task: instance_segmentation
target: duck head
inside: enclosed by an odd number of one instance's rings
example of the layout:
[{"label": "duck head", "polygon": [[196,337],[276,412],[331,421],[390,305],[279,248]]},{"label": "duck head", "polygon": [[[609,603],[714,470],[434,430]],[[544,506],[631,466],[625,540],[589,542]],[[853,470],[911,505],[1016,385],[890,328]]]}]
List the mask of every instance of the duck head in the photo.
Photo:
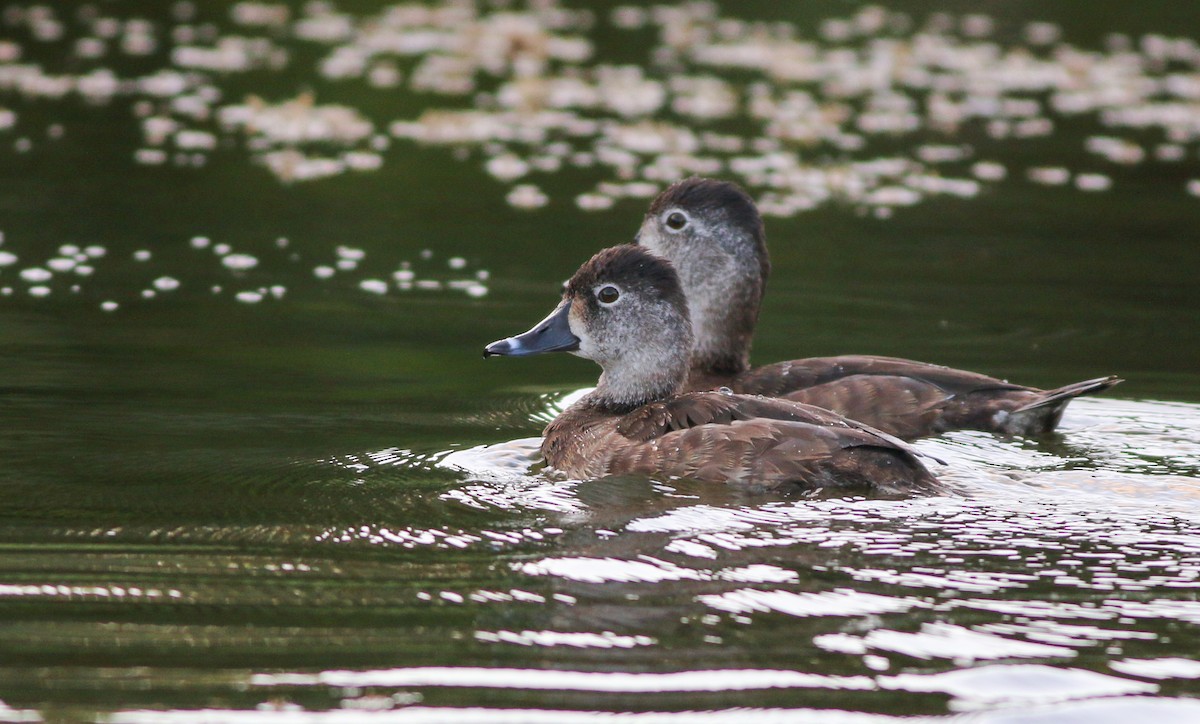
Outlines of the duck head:
[{"label": "duck head", "polygon": [[602,250],[581,267],[565,285],[562,301],[550,315],[523,334],[494,342],[485,348],[484,356],[521,356],[564,350],[596,362],[604,369],[596,389],[584,399],[608,409],[631,409],[651,401],[668,397],[680,391],[688,374],[693,339],[687,304],[677,275],[670,262],[637,246],[626,245]]},{"label": "duck head", "polygon": [[693,351],[693,369],[711,374],[732,375],[748,370],[750,346],[770,267],[762,219],[752,199],[737,184],[711,179],[693,177],[673,184],[653,200],[635,239],[638,244],[671,261],[678,273],[689,303],[696,345]]}]

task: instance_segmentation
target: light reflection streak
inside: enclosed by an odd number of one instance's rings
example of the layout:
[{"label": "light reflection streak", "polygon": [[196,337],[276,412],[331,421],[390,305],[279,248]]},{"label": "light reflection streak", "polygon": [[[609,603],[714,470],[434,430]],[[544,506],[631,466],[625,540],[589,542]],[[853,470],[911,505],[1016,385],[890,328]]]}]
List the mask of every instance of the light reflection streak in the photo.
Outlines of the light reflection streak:
[{"label": "light reflection streak", "polygon": [[[925,660],[938,658],[951,660],[962,666],[980,660],[1019,658],[1068,658],[1076,656],[1076,652],[1070,648],[1011,639],[947,623],[923,624],[920,631],[913,633],[884,629],[878,629],[870,632],[860,639],[861,650],[865,652],[870,649],[890,652]],[[856,647],[848,636],[843,634],[838,639],[827,640],[836,650],[849,651]]]},{"label": "light reflection streak", "polygon": [[1012,707],[1131,694],[1152,694],[1159,690],[1158,684],[1130,680],[1080,669],[1054,667],[1035,664],[1015,664],[1011,665],[993,665],[934,674],[899,674],[892,677],[880,677],[877,682],[881,688],[918,692],[940,692],[952,695],[951,710],[968,711],[998,705]]},{"label": "light reflection streak", "polygon": [[826,592],[794,592],[783,590],[766,591],[746,588],[721,594],[701,595],[696,599],[717,610],[732,613],[748,613],[776,612],[798,617],[811,616],[856,616],[907,611],[913,608],[928,608],[928,603],[909,598],[898,598],[860,592],[849,589],[837,589]]},{"label": "light reflection streak", "polygon": [[543,646],[547,647],[564,646],[577,648],[626,649],[641,646],[651,646],[658,642],[650,636],[636,635],[630,636],[617,634],[611,631],[603,631],[598,633],[586,632],[528,631],[475,631],[475,637],[477,641],[492,643],[509,643],[524,646]]},{"label": "light reflection streak", "polygon": [[1157,659],[1126,659],[1112,662],[1108,665],[1115,671],[1125,674],[1158,680],[1175,678],[1192,679],[1200,679],[1200,661],[1178,657],[1169,657]]},{"label": "light reflection streak", "polygon": [[183,595],[178,589],[143,589],[136,587],[124,587],[115,585],[101,586],[68,586],[60,584],[0,584],[0,600],[7,598],[49,598],[73,600],[78,599],[177,599]]},{"label": "light reflection streak", "polygon": [[631,722],[638,724],[680,724],[694,722],[706,724],[745,724],[748,720],[758,724],[793,724],[800,722],[815,724],[878,724],[888,722],[911,724],[940,721],[936,718],[895,717],[838,710],[741,708],[713,711],[659,712],[612,712],[538,709],[503,709],[476,707],[410,707],[394,711],[368,712],[338,710],[317,712],[277,711],[247,711],[210,709],[191,711],[122,711],[106,719],[109,724],[176,724],[198,720],[215,724],[251,724],[300,721],[324,724],[388,724],[395,722],[402,724],[554,724],[593,724]]},{"label": "light reflection streak", "polygon": [[514,565],[515,569],[530,576],[551,576],[588,583],[623,582],[651,583],[686,580],[699,581],[720,580],[742,582],[781,583],[795,582],[799,579],[796,573],[770,565],[757,565],[719,570],[714,572],[680,566],[668,561],[641,555],[636,561],[612,558],[551,558]]},{"label": "light reflection streak", "polygon": [[666,673],[600,672],[561,670],[482,668],[473,667],[416,667],[363,671],[327,671],[316,674],[289,673],[252,675],[251,686],[412,687],[453,687],[581,691],[611,693],[710,692],[770,689],[816,688],[844,690],[873,690],[876,686],[870,677],[815,674],[785,670],[757,669],[697,670]]}]

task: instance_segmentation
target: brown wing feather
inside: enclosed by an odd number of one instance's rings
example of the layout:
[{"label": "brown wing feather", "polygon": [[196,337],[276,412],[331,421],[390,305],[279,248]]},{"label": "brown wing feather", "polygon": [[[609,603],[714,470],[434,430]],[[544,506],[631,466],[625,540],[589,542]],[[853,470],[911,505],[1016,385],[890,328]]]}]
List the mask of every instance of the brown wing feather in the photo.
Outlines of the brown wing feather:
[{"label": "brown wing feather", "polygon": [[648,404],[624,416],[617,424],[617,431],[629,440],[645,442],[667,433],[708,424],[728,425],[736,421],[746,421],[756,419],[784,420],[814,424],[847,427],[854,424],[827,410],[780,399],[745,395],[735,395],[716,392],[695,392],[680,395],[665,401]]},{"label": "brown wing feather", "polygon": [[[854,355],[789,361],[755,369],[741,375],[731,384],[740,393],[771,395],[826,408],[852,419],[864,420],[874,427],[906,439],[963,428],[1022,433],[1024,428],[1014,425],[1006,426],[1007,412],[1035,402],[1045,395],[1042,391],[971,372],[896,358]],[[1050,429],[1053,423],[1039,427]],[[1031,429],[1039,425],[1025,425]]]},{"label": "brown wing feather", "polygon": [[905,439],[910,439],[938,429],[941,416],[953,396],[941,388],[919,380],[901,377],[885,377],[870,375],[855,375],[807,388],[803,388],[786,394],[785,399],[828,409],[854,420],[869,420],[872,425]]},{"label": "brown wing feather", "polygon": [[1019,385],[977,373],[898,358],[861,355],[841,356],[792,360],[749,370],[734,377],[693,371],[688,388],[695,390],[706,390],[728,385],[736,393],[783,398],[824,408],[908,440],[956,429],[975,429],[1008,434],[1041,435],[1054,430],[1066,406],[1074,397],[1105,391],[1121,381],[1117,376],[1084,381],[1048,391]]},{"label": "brown wing feather", "polygon": [[665,401],[649,404],[621,418],[616,425],[617,432],[631,441],[647,442],[672,432],[708,425],[728,426],[738,422],[764,421],[795,422],[822,429],[828,434],[841,435],[843,446],[872,445],[898,449],[917,457],[924,455],[893,435],[823,408],[788,399],[714,392],[700,392],[681,395]]},{"label": "brown wing feather", "polygon": [[549,464],[573,476],[592,477],[614,474],[657,475],[762,487],[797,484],[807,488],[855,486],[891,491],[936,490],[937,482],[917,459],[920,454],[898,439],[825,410],[787,400],[716,392],[686,394],[644,406],[618,418],[586,405],[567,410],[547,428],[542,450]]},{"label": "brown wing feather", "polygon": [[800,359],[759,367],[737,377],[735,391],[751,394],[782,396],[803,388],[812,387],[856,375],[904,378],[934,386],[954,396],[987,390],[1035,390],[981,374],[906,359],[865,355],[845,355],[841,356]]},{"label": "brown wing feather", "polygon": [[621,455],[614,457],[610,472],[679,477],[701,481],[731,483],[761,487],[773,487],[798,484],[806,488],[863,487],[892,491],[937,490],[937,482],[907,450],[891,446],[869,431],[846,427],[828,427],[793,421],[760,419],[720,424],[708,424],[669,432],[650,441],[632,445]]}]

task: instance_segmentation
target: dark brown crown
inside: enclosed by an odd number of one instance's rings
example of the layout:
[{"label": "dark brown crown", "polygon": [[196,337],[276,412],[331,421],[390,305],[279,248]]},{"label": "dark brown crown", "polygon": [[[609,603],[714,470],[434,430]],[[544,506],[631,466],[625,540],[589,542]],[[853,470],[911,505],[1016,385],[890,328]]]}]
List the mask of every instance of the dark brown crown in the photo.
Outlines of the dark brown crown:
[{"label": "dark brown crown", "polygon": [[590,295],[592,289],[605,282],[615,283],[629,290],[638,290],[644,293],[648,292],[686,310],[686,300],[677,274],[670,262],[651,253],[641,246],[623,245],[605,249],[597,253],[577,271],[567,284],[566,294],[570,296]]}]

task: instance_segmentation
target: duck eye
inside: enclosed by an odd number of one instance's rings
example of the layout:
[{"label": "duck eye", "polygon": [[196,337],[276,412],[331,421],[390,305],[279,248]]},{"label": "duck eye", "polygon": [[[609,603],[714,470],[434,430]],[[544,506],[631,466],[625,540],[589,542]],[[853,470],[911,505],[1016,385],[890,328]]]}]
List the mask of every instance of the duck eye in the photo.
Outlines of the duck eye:
[{"label": "duck eye", "polygon": [[673,212],[666,218],[666,225],[673,230],[681,230],[687,223],[687,218],[683,213],[677,212]]},{"label": "duck eye", "polygon": [[600,302],[606,304],[612,304],[619,298],[620,294],[619,290],[613,286],[605,286],[598,291],[597,297]]}]

